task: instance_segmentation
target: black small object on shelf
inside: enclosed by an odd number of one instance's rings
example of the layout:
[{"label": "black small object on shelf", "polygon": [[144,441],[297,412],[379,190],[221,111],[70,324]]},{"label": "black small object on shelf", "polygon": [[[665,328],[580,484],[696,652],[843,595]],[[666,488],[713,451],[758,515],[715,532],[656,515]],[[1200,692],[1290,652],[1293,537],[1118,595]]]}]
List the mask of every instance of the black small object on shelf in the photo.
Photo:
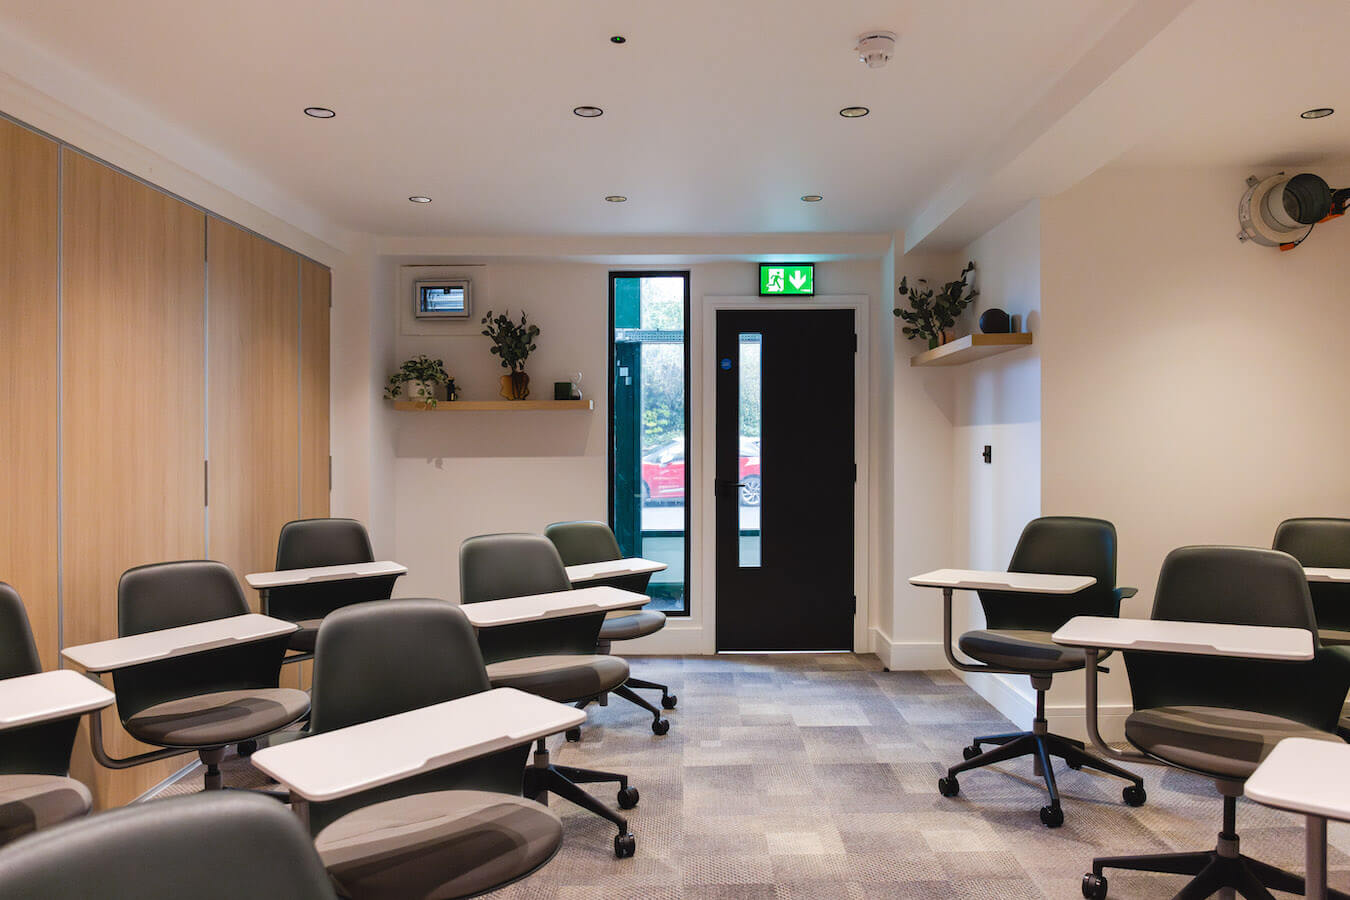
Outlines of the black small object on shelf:
[{"label": "black small object on shelf", "polygon": [[1004,310],[997,308],[989,308],[982,313],[979,320],[979,326],[982,333],[989,334],[995,334],[1010,333],[1012,321],[1010,316]]}]

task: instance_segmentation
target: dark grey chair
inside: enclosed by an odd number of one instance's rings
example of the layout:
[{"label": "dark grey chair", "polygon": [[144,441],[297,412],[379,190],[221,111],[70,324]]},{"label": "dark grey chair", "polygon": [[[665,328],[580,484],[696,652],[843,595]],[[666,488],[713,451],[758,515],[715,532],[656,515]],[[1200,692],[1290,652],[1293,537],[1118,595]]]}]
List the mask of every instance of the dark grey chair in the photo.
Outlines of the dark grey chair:
[{"label": "dark grey chair", "polygon": [[[529,874],[552,859],[562,841],[562,822],[544,806],[521,796],[529,743],[331,802],[308,804],[308,818],[318,852],[345,896],[356,898],[459,898],[493,890]],[[320,627],[314,676],[311,732],[315,735],[478,693],[490,687],[472,627],[460,609],[442,600],[402,599],[354,605],[332,612]]]},{"label": "dark grey chair", "polygon": [[[618,657],[594,654],[604,616],[603,612],[479,630],[478,639],[492,687],[512,687],[560,702],[576,702],[615,690],[629,678],[628,664]],[[468,538],[460,547],[461,597],[464,604],[572,589],[559,553],[546,537],[527,534],[497,534]],[[617,802],[621,809],[631,809],[639,802],[639,793],[622,774],[551,764],[545,740],[537,741],[533,765],[526,772],[525,795],[543,801],[550,792],[614,823],[620,831],[615,840],[616,856],[632,856],[635,844],[625,817],[606,806],[578,786],[583,783],[618,782]]]},{"label": "dark grey chair", "polygon": [[[332,611],[355,603],[386,599],[391,596],[398,575],[383,575],[368,578],[272,588],[262,593],[261,608],[265,614],[297,623],[301,627],[290,636],[289,649],[303,654],[312,654],[320,621]],[[373,550],[367,531],[359,521],[343,518],[317,518],[292,521],[283,526],[279,534],[275,567],[277,571],[374,562]]]},{"label": "dark grey chair", "polygon": [[289,900],[335,900],[336,896],[310,841],[294,816],[273,800],[241,793],[215,793],[138,804],[53,828],[25,838],[0,851],[0,895],[10,900],[54,900],[58,898],[99,898],[103,900],[238,900],[242,898],[285,898]]},{"label": "dark grey chair", "polygon": [[[290,635],[230,646],[115,670],[113,680],[119,716],[125,730],[139,741],[167,749],[120,760],[107,756],[94,716],[93,749],[101,765],[120,769],[194,749],[206,766],[205,786],[209,791],[222,787],[219,765],[226,747],[275,733],[300,719],[309,711],[309,696],[303,691],[278,687],[280,667]],[[119,636],[127,636],[250,613],[240,586],[231,569],[215,561],[181,561],[140,566],[124,572],[118,584]]]},{"label": "dark grey chair", "polygon": [[[1135,708],[1125,721],[1125,738],[1149,760],[1213,779],[1223,799],[1223,825],[1216,850],[1097,858],[1082,883],[1083,896],[1092,900],[1106,898],[1108,884],[1102,873],[1108,868],[1195,876],[1177,897],[1200,898],[1228,888],[1248,898],[1271,898],[1270,889],[1303,894],[1303,878],[1240,854],[1235,804],[1246,780],[1281,739],[1297,737],[1340,742],[1333,731],[1350,685],[1350,655],[1342,648],[1319,646],[1318,627],[1303,570],[1293,557],[1278,551],[1233,547],[1185,547],[1170,552],[1161,569],[1151,618],[1161,620],[1301,628],[1312,632],[1316,656],[1309,662],[1287,662],[1177,653],[1127,651],[1123,654]],[[1090,684],[1089,725],[1096,737],[1095,688]],[[1340,898],[1350,896],[1333,890],[1329,895]]]},{"label": "dark grey chair", "polygon": [[[565,566],[569,566],[622,559],[623,554],[611,529],[604,522],[586,521],[551,523],[543,533],[554,544]],[[596,652],[603,655],[610,653],[612,641],[637,639],[658,632],[666,626],[666,615],[659,610],[641,609],[607,615],[601,627]],[[652,731],[659,735],[667,734],[670,726],[657,707],[635,693],[633,688],[661,690],[661,706],[666,710],[675,709],[678,697],[670,693],[667,685],[636,678],[630,675],[629,679],[613,693],[652,713]],[[590,582],[585,586],[609,586],[645,594],[651,577],[651,573],[639,573]],[[592,701],[581,701],[582,707]]]},{"label": "dark grey chair", "polygon": [[[68,776],[71,755],[81,715],[0,732],[0,845],[33,831],[86,815],[92,807],[91,792],[80,782]],[[0,582],[0,680],[42,672],[40,660],[25,608],[16,590],[7,583]]]},{"label": "dark grey chair", "polygon": [[[1288,519],[1278,526],[1273,543],[1273,549],[1288,553],[1306,567],[1350,569],[1350,519],[1309,517]],[[1318,624],[1319,641],[1325,646],[1350,646],[1350,584],[1318,582],[1309,584],[1310,593]],[[1338,731],[1342,737],[1350,737],[1350,704],[1342,710]]]},{"label": "dark grey chair", "polygon": [[1009,572],[1094,576],[1096,584],[1073,595],[1047,595],[979,590],[987,628],[964,633],[959,640],[960,650],[983,665],[970,665],[957,660],[951,650],[951,611],[947,609],[944,648],[952,665],[965,671],[1029,675],[1037,696],[1032,731],[976,737],[963,752],[965,761],[948,769],[938,786],[942,796],[955,796],[959,791],[958,773],[1028,755],[1033,757],[1035,774],[1043,778],[1051,802],[1040,809],[1040,820],[1048,827],[1060,827],[1064,818],[1051,760],[1061,758],[1073,769],[1088,767],[1132,782],[1122,791],[1125,803],[1140,806],[1147,800],[1141,777],[1089,753],[1081,741],[1049,733],[1044,702],[1054,674],[1083,669],[1084,651],[1055,645],[1050,636],[1069,619],[1078,615],[1117,616],[1122,598],[1135,594],[1134,588],[1116,588],[1117,539],[1113,524],[1101,519],[1062,516],[1033,519],[1024,529],[1008,567]]}]

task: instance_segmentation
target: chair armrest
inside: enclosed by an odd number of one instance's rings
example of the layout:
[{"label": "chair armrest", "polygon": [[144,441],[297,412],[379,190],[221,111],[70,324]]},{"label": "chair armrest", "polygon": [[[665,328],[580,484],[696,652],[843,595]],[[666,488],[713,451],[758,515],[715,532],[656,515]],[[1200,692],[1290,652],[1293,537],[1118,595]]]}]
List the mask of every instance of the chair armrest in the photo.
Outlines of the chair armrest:
[{"label": "chair armrest", "polygon": [[1117,601],[1133,598],[1138,592],[1138,588],[1132,587],[1117,587],[1115,590],[1115,594]]},{"label": "chair armrest", "polygon": [[1072,619],[1053,634],[1052,639],[1060,645],[1084,648],[1111,649],[1287,661],[1308,661],[1314,658],[1313,634],[1306,629],[1144,619],[1121,619],[1108,617],[1080,616]]}]

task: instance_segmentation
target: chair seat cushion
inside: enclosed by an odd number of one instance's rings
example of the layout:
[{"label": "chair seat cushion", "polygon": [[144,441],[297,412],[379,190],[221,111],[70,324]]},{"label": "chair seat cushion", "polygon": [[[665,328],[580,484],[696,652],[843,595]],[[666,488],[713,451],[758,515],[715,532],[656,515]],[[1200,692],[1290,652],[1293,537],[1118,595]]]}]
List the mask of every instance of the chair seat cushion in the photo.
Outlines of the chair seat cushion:
[{"label": "chair seat cushion", "polygon": [[1296,737],[1342,742],[1337,736],[1301,723],[1273,715],[1228,708],[1177,706],[1138,710],[1126,719],[1125,732],[1128,741],[1142,751],[1176,766],[1211,776],[1246,780],[1282,739]]},{"label": "chair seat cushion", "polygon": [[1032,673],[1052,673],[1076,670],[1085,667],[1085,654],[1082,649],[1058,646],[1051,638],[1053,632],[1036,630],[976,630],[962,634],[958,640],[958,646],[962,652],[985,664]]},{"label": "chair seat cushion", "polygon": [[560,702],[567,702],[588,698],[611,690],[625,682],[629,674],[628,664],[621,658],[603,655],[549,655],[500,661],[485,667],[492,687],[510,687]]},{"label": "chair seat cushion", "polygon": [[309,710],[309,696],[305,692],[286,688],[263,688],[209,693],[158,704],[140,711],[124,721],[125,730],[144,742],[162,746],[200,748],[226,745],[268,734],[294,722]]},{"label": "chair seat cushion", "polygon": [[513,795],[476,791],[443,791],[415,795],[370,805],[339,818],[316,835],[315,846],[326,867],[347,896],[364,900],[436,900],[476,895],[522,877],[550,860],[562,843],[562,822],[546,807]]},{"label": "chair seat cushion", "polygon": [[68,777],[36,774],[0,774],[0,845],[33,831],[86,815],[92,807],[92,797],[84,784]]},{"label": "chair seat cushion", "polygon": [[314,652],[319,628],[322,623],[322,618],[314,619],[297,621],[298,629],[290,635],[287,649],[304,652]]},{"label": "chair seat cushion", "polygon": [[633,612],[605,619],[599,632],[599,641],[628,640],[642,637],[660,631],[666,624],[666,617],[664,613],[654,610],[638,610]]}]

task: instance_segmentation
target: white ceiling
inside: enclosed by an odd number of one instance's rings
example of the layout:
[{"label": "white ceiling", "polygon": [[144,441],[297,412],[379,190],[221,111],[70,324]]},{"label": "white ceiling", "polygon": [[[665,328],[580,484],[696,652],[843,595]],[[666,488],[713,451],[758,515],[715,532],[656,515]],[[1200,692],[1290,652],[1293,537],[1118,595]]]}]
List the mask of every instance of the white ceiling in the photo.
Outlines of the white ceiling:
[{"label": "white ceiling", "polygon": [[[974,204],[992,183],[1002,205],[1018,201],[1019,189],[997,184],[1001,172],[1039,172],[1052,187],[1066,157],[1143,164],[1342,155],[1350,149],[1350,57],[1335,50],[1350,24],[1346,0],[1040,0],[1033,6],[1001,0],[688,0],[677,5],[591,0],[583,4],[540,0],[240,0],[198,4],[175,0],[0,0],[0,29],[123,95],[172,127],[185,131],[342,228],[387,235],[704,234],[796,232],[887,232],[927,218],[938,224]],[[850,51],[858,33],[877,27],[902,32],[896,58],[885,69],[869,70]],[[1342,114],[1314,124],[1297,119],[1300,108],[1340,105]],[[339,116],[323,122],[301,115],[307,105],[331,106]],[[837,110],[854,103],[872,107],[866,119],[843,120]],[[579,103],[602,106],[605,116],[584,121],[570,112]],[[1106,126],[1070,128],[1093,113]],[[415,207],[409,194],[428,194],[434,203]],[[823,193],[823,203],[800,203],[803,193]],[[604,203],[611,192],[629,196],[626,204]]]}]

